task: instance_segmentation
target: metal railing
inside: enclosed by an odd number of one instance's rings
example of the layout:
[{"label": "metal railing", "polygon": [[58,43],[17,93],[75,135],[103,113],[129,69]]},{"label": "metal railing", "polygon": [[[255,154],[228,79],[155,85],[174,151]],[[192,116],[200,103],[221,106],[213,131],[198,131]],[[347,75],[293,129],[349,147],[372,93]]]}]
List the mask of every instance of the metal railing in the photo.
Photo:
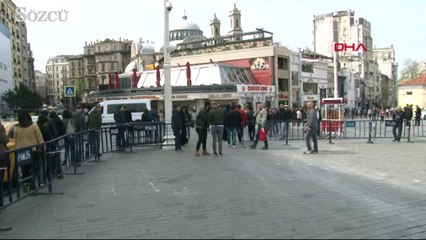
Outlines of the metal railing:
[{"label": "metal railing", "polygon": [[0,170],[2,178],[2,184],[0,184],[0,208],[3,209],[29,196],[41,194],[40,190],[48,187],[48,194],[53,194],[53,182],[65,175],[72,175],[85,174],[78,171],[79,167],[85,162],[90,161],[100,161],[101,155],[112,152],[121,151],[128,149],[132,151],[133,147],[146,146],[162,147],[163,145],[166,128],[164,122],[134,122],[126,124],[103,126],[102,128],[89,130],[70,134],[36,145],[18,149],[15,149],[0,153]]}]

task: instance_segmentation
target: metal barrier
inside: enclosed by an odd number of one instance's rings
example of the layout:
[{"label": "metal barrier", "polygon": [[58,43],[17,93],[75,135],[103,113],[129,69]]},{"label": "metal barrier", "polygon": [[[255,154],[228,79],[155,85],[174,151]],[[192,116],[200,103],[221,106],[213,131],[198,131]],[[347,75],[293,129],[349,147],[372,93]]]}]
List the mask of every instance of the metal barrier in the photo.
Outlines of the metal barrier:
[{"label": "metal barrier", "polygon": [[129,149],[139,146],[155,146],[162,147],[164,142],[165,126],[164,122],[135,122],[128,124],[104,126],[99,129],[94,129],[66,135],[41,144],[19,149],[15,149],[0,153],[1,164],[0,169],[2,180],[2,184],[0,184],[0,209],[3,209],[29,196],[34,196],[38,194],[42,194],[40,190],[48,187],[48,194],[62,194],[60,193],[53,193],[53,187],[52,183],[64,174],[69,175],[85,174],[77,171],[82,163],[93,160],[93,162],[99,162],[102,154]]},{"label": "metal barrier", "polygon": [[[395,124],[393,120],[388,119],[384,120],[353,119],[347,119],[345,120],[325,120],[320,123],[319,129],[320,137],[327,140],[334,139],[339,139],[343,138],[348,139],[393,138],[393,127]],[[281,121],[269,120],[266,125],[267,127],[270,139],[279,140],[304,140],[304,134],[303,129],[306,122],[288,121],[287,124],[287,135],[283,134],[285,127],[285,122]],[[409,139],[415,137],[426,137],[426,128],[424,125],[425,121],[421,120],[419,126],[414,126],[415,120],[411,120],[409,125],[404,120],[401,137]],[[244,136],[248,136],[248,131],[246,127],[245,130]]]}]

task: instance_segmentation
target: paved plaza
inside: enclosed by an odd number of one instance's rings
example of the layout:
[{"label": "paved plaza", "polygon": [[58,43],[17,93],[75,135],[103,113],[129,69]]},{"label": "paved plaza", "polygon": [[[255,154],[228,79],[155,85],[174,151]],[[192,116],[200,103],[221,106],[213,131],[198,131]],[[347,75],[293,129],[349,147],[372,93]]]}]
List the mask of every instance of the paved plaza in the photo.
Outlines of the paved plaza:
[{"label": "paved plaza", "polygon": [[[0,232],[0,238],[426,238],[426,166],[424,157],[426,138],[415,138],[408,144],[404,138],[399,144],[389,139],[374,139],[374,144],[369,144],[364,140],[334,140],[332,144],[320,139],[318,155],[304,155],[304,141],[290,141],[287,147],[283,141],[271,141],[269,150],[261,150],[261,141],[256,150],[239,146],[235,148],[224,147],[224,156],[194,156],[195,139],[180,152],[155,148],[134,148],[133,152],[107,154],[102,156],[103,162],[86,162],[78,169],[85,175],[68,175],[62,180],[55,182],[54,191],[63,195],[40,195],[28,198],[0,212],[0,225],[11,225],[13,229],[7,232]],[[211,153],[211,136],[208,137],[208,148]]]}]

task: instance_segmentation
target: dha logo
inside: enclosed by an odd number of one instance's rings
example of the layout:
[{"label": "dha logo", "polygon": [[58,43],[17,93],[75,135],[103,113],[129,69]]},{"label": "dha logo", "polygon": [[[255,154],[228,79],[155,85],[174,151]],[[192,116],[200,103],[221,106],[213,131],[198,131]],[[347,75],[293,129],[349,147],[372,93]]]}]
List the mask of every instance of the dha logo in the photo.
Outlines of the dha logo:
[{"label": "dha logo", "polygon": [[334,43],[334,51],[337,52],[344,51],[348,51],[348,49],[351,49],[353,51],[358,51],[362,48],[365,53],[367,50],[366,46],[362,43],[358,44],[358,46],[355,46],[355,44],[338,43]]}]

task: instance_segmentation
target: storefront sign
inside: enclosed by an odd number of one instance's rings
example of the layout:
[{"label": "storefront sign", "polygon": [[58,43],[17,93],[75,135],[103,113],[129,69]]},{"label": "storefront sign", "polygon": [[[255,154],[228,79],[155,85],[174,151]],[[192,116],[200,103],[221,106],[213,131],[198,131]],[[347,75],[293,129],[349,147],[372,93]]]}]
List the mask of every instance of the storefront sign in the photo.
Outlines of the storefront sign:
[{"label": "storefront sign", "polygon": [[188,99],[188,95],[184,94],[181,94],[177,95],[172,95],[172,99]]},{"label": "storefront sign", "polygon": [[288,100],[289,98],[289,93],[287,92],[279,92],[278,95],[278,99],[283,100]]},{"label": "storefront sign", "polygon": [[275,90],[275,86],[269,85],[237,85],[237,92],[240,93],[260,92],[274,92]]},{"label": "storefront sign", "polygon": [[208,97],[210,99],[233,99],[233,97],[231,93],[212,93],[214,94],[209,94]]}]

